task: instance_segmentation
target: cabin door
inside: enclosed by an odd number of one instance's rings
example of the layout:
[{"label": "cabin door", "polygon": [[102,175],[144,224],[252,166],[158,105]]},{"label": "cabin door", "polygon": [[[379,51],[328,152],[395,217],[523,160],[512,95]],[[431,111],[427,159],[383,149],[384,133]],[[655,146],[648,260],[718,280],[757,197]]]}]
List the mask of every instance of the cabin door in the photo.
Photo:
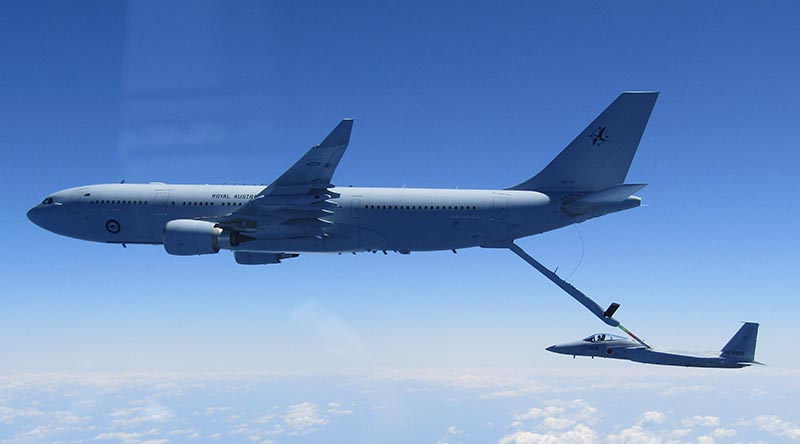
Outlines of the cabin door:
[{"label": "cabin door", "polygon": [[494,198],[493,209],[493,216],[492,216],[494,220],[504,220],[507,218],[507,214],[508,198],[504,196],[497,196]]},{"label": "cabin door", "polygon": [[154,198],[154,203],[155,205],[153,214],[156,215],[162,216],[167,214],[167,208],[169,196],[169,192],[156,192]]}]

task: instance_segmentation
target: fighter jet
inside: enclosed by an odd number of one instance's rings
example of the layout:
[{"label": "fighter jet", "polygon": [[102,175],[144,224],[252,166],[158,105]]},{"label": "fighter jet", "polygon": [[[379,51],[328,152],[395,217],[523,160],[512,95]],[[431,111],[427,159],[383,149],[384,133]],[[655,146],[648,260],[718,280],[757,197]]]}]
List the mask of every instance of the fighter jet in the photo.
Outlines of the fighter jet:
[{"label": "fighter jet", "polygon": [[623,359],[641,363],[674,366],[722,368],[742,368],[761,363],[754,360],[759,323],[746,322],[728,342],[717,356],[706,356],[659,351],[627,338],[620,336],[604,333],[600,333],[589,336],[580,341],[551,346],[545,349],[551,352],[568,355]]},{"label": "fighter jet", "polygon": [[229,249],[238,264],[275,264],[303,253],[330,253],[444,251],[473,247],[506,248],[516,239],[546,232],[604,215],[640,206],[641,199],[634,194],[646,185],[624,182],[658,95],[654,92],[624,92],[539,173],[516,185],[499,190],[339,187],[332,184],[333,175],[349,144],[354,120],[343,119],[321,143],[316,145],[268,186],[200,185],[177,185],[158,182],[89,185],[66,189],[49,195],[26,214],[32,222],[54,233],[83,240],[115,244],[162,244],[168,254],[183,256],[214,254]]}]

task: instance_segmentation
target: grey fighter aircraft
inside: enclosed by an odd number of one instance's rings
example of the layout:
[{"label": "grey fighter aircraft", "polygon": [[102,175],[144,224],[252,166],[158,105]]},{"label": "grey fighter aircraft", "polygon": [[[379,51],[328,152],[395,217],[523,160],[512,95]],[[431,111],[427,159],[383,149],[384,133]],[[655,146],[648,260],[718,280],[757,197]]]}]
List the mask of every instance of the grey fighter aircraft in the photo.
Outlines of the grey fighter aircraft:
[{"label": "grey fighter aircraft", "polygon": [[474,247],[506,248],[518,239],[640,206],[641,199],[634,194],[646,185],[624,183],[657,97],[657,92],[624,92],[539,173],[512,187],[494,190],[336,187],[332,183],[333,174],[350,142],[353,120],[343,119],[333,131],[268,186],[140,184],[105,184],[74,187],[50,194],[26,214],[31,221],[50,232],[83,240],[115,244],[162,244],[167,253],[181,256],[213,254],[229,249],[239,264],[272,264],[306,253],[400,252],[450,250]]},{"label": "grey fighter aircraft", "polygon": [[662,365],[692,367],[729,368],[740,368],[762,363],[754,361],[757,336],[759,324],[747,321],[727,343],[718,355],[712,356],[706,356],[659,351],[643,344],[624,337],[605,333],[594,334],[580,341],[551,346],[545,349],[551,352],[568,355],[623,359],[641,363]]}]

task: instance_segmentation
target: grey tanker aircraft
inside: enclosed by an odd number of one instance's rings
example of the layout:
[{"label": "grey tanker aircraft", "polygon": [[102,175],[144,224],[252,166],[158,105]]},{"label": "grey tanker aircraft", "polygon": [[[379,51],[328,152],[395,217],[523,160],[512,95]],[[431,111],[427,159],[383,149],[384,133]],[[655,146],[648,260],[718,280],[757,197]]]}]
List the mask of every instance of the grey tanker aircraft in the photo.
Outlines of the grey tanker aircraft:
[{"label": "grey tanker aircraft", "polygon": [[222,250],[232,250],[237,264],[273,264],[304,253],[399,252],[453,250],[474,247],[508,248],[515,240],[639,206],[642,200],[634,194],[646,185],[624,182],[658,95],[654,92],[624,92],[538,174],[510,188],[493,190],[334,187],[330,180],[349,143],[353,121],[347,118],[269,186],[134,184],[108,184],[81,186],[52,193],[26,214],[34,224],[54,233],[83,240],[115,244],[162,244],[167,253],[180,256],[214,254]]},{"label": "grey tanker aircraft", "polygon": [[718,355],[706,356],[699,354],[687,354],[655,350],[642,342],[615,335],[604,333],[594,334],[580,341],[546,347],[547,351],[567,355],[597,357],[628,360],[641,363],[674,366],[718,368],[740,368],[762,363],[754,361],[759,323],[746,322],[726,344]]}]

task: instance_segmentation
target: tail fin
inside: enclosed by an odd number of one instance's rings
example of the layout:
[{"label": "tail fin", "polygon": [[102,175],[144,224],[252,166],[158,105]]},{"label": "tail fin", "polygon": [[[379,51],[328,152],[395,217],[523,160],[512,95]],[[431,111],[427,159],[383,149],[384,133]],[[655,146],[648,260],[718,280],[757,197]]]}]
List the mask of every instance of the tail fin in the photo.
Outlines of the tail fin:
[{"label": "tail fin", "polygon": [[627,174],[658,95],[658,92],[624,92],[584,130],[553,160],[540,172],[532,178],[509,189],[514,190],[558,191],[598,191],[623,183]]},{"label": "tail fin", "polygon": [[741,362],[749,362],[754,361],[755,352],[759,323],[745,322],[744,324],[722,349],[720,356],[724,358],[734,359]]}]

